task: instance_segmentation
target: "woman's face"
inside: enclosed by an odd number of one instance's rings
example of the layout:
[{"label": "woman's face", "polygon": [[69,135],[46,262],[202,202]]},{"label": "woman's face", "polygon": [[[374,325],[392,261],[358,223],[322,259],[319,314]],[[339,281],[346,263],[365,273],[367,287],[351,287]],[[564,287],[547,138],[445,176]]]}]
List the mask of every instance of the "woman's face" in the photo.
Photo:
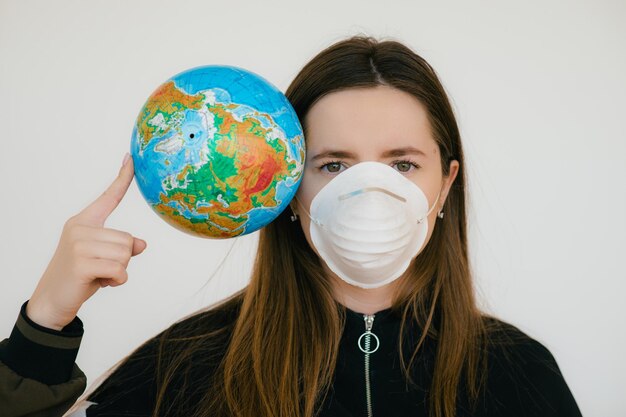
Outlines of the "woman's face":
[{"label": "woman's face", "polygon": [[323,186],[338,174],[363,161],[377,161],[391,166],[420,187],[428,198],[430,208],[436,203],[437,194],[441,191],[439,200],[428,218],[429,228],[426,243],[430,239],[438,211],[443,206],[450,187],[458,171],[458,162],[452,160],[448,177],[443,177],[439,148],[432,135],[426,111],[422,104],[410,94],[388,86],[347,89],[326,95],[313,105],[304,119],[307,149],[304,175],[295,199],[291,204],[293,209],[299,216],[302,228],[310,247],[319,255],[311,241],[310,232],[310,220],[302,206],[310,213],[310,203]]}]

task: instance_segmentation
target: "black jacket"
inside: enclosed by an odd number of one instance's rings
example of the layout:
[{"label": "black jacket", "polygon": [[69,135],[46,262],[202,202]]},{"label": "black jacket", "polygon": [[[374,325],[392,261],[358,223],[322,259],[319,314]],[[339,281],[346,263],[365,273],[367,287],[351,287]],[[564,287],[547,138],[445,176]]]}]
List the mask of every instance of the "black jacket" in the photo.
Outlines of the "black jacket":
[{"label": "black jacket", "polygon": [[[367,350],[365,340],[370,339],[369,350],[379,347],[375,352],[366,354],[358,346],[358,340],[365,331],[364,315],[346,308],[346,325],[341,342],[334,383],[322,407],[320,416],[344,417],[373,415],[383,417],[406,416],[428,416],[427,395],[434,363],[435,343],[431,341],[424,346],[412,371],[416,386],[407,385],[400,366],[398,351],[399,317],[390,308],[374,314],[371,330],[379,340],[379,345],[371,335],[363,336],[361,347]],[[30,416],[59,416],[72,405],[85,388],[85,375],[74,362],[83,332],[82,323],[78,317],[61,331],[50,330],[37,325],[26,316],[24,303],[10,338],[0,342],[0,417]],[[462,387],[458,396],[457,416],[581,416],[580,411],[551,353],[541,344],[509,324],[495,321],[500,330],[491,336],[495,342],[489,346],[487,383],[475,409],[471,410]],[[148,341],[133,352],[126,363],[120,367],[90,395],[86,416],[149,416],[154,404],[157,388],[155,376],[157,341],[161,333]],[[188,415],[200,402],[201,395],[220,355],[219,351],[212,363],[203,358],[190,358],[173,381],[170,392],[182,389],[189,391],[184,403],[176,403],[177,399],[165,400],[166,407],[172,411],[166,415]],[[221,324],[232,324],[236,318],[236,310],[217,315],[202,313],[184,320],[186,330],[195,329],[200,333]],[[405,348],[409,358],[415,339],[408,338]],[[171,326],[174,331],[181,328],[181,322]]]}]

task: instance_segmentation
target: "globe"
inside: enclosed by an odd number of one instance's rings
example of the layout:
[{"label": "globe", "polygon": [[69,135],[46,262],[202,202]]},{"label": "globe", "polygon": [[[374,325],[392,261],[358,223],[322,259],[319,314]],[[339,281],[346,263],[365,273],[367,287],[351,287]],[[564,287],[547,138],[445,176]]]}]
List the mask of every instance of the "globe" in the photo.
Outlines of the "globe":
[{"label": "globe", "polygon": [[205,238],[230,238],[254,232],[274,220],[287,206],[295,194],[302,178],[305,154],[304,136],[297,115],[283,93],[265,79],[247,70],[231,66],[209,65],[186,70],[168,79],[151,94],[140,111],[133,129],[131,141],[131,153],[135,166],[135,178],[142,195],[152,210],[170,225],[188,234]]}]

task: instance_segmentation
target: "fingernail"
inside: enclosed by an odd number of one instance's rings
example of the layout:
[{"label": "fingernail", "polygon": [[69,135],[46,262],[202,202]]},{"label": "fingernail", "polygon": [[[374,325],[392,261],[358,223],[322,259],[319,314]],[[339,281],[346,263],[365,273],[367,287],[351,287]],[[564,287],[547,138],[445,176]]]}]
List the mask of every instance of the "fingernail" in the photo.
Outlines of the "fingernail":
[{"label": "fingernail", "polygon": [[125,166],[126,164],[130,158],[130,154],[127,152],[124,157],[123,161],[122,166]]}]

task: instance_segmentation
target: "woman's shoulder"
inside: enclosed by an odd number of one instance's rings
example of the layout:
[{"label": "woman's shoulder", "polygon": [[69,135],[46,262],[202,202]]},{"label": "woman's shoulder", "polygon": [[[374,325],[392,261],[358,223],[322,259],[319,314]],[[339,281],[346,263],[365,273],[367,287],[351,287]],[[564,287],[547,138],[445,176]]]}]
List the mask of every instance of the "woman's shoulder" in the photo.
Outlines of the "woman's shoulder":
[{"label": "woman's shoulder", "polygon": [[485,339],[487,349],[491,357],[504,359],[511,358],[525,362],[537,361],[544,362],[553,362],[554,358],[549,349],[541,342],[520,329],[520,328],[510,323],[492,316],[486,316],[482,319],[485,325]]},{"label": "woman's shoulder", "polygon": [[[148,415],[165,381],[167,381],[167,395],[164,399],[166,403],[177,401],[172,395],[180,391],[184,387],[195,385],[187,383],[205,379],[215,371],[226,349],[231,331],[238,315],[241,299],[240,295],[236,294],[219,303],[180,319],[133,350],[128,356],[118,363],[102,383],[88,396],[92,405],[89,409],[92,415],[114,415],[127,413],[123,415]],[[200,391],[188,395],[201,395]]]},{"label": "woman's shoulder", "polygon": [[242,290],[219,302],[179,319],[158,335],[156,337],[199,337],[226,332],[233,327],[238,317],[243,297],[243,290]]},{"label": "woman's shoulder", "polygon": [[242,291],[201,310],[192,313],[179,319],[160,332],[146,340],[131,353],[128,359],[138,359],[149,360],[157,356],[161,358],[177,357],[179,350],[187,350],[195,345],[210,348],[223,348],[238,317],[242,298]]},{"label": "woman's shoulder", "polygon": [[523,381],[534,380],[536,384],[539,380],[555,379],[563,379],[554,356],[545,344],[534,338],[511,323],[492,317],[485,317],[484,321],[486,330],[485,337],[485,345],[488,358],[490,376],[506,377]]},{"label": "woman's shoulder", "polygon": [[505,412],[509,415],[546,415],[581,416],[577,405],[552,352],[543,343],[527,334],[515,325],[493,317],[485,317],[485,344],[487,356],[487,369],[486,390],[491,403],[486,406],[500,413]]}]

